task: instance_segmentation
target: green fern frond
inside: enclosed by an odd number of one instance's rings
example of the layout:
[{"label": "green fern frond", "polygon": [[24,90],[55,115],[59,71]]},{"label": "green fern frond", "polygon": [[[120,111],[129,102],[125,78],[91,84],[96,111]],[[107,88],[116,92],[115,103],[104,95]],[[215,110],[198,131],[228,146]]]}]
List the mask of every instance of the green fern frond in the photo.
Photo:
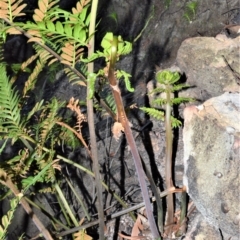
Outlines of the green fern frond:
[{"label": "green fern frond", "polygon": [[1,0],[0,5],[0,18],[6,19],[10,21],[12,23],[14,19],[14,18],[18,17],[23,16],[26,14],[21,11],[28,5],[25,3],[23,3],[23,0]]},{"label": "green fern frond", "polygon": [[108,89],[110,88],[104,88],[103,90],[99,92],[99,95],[100,97],[107,105],[112,111],[112,112],[116,113],[116,106],[114,98],[110,90]]},{"label": "green fern frond", "polygon": [[18,205],[19,201],[17,198],[14,198],[10,200],[10,207],[11,207],[9,211],[2,217],[0,225],[0,238],[1,240],[6,239],[7,230],[13,218],[14,214],[15,211]]},{"label": "green fern frond", "polygon": [[172,115],[171,118],[171,125],[173,128],[180,127],[182,124],[182,122],[176,118],[175,119]]},{"label": "green fern frond", "polygon": [[174,72],[167,70],[162,70],[164,71],[160,71],[156,73],[156,80],[161,84],[168,85],[172,85],[180,79],[180,74],[178,72]]},{"label": "green fern frond", "polygon": [[64,71],[68,78],[69,82],[73,82],[73,84],[78,84],[82,86],[86,86],[86,83],[80,79],[78,75],[75,74],[77,73],[74,73],[71,69],[67,68],[64,68]]},{"label": "green fern frond", "polygon": [[79,140],[73,132],[66,128],[65,127],[61,127],[61,131],[59,135],[58,134],[58,138],[57,140],[59,145],[63,145],[64,143],[64,145],[72,147],[74,150],[75,148],[80,146],[80,142]]},{"label": "green fern frond", "polygon": [[186,4],[186,8],[185,12],[183,16],[191,23],[191,21],[195,19],[196,17],[196,11],[198,6],[198,2],[197,1],[194,1],[190,2]]},{"label": "green fern frond", "polygon": [[[36,23],[28,22],[25,24],[20,24],[29,34],[33,36],[32,40],[31,37],[28,42],[36,41],[37,42],[43,42],[43,39],[47,42],[47,43],[52,42],[56,44],[60,44],[66,41],[74,42],[82,46],[87,46],[87,40],[88,42],[87,33],[87,28],[89,27],[84,24],[79,24],[78,22],[74,23],[66,21],[67,22],[61,23],[59,20],[55,23],[50,20],[46,22],[38,22]],[[48,37],[44,39],[45,38],[42,37],[46,36]]]},{"label": "green fern frond", "polygon": [[193,98],[181,97],[180,97],[178,98],[171,99],[171,104],[174,105],[172,104],[177,105],[178,105],[182,103],[187,103],[195,100]]},{"label": "green fern frond", "polygon": [[12,88],[12,84],[10,83],[8,78],[6,74],[6,68],[4,64],[0,64],[0,93],[1,91],[0,98],[0,130],[4,130],[10,134],[11,136],[15,136],[15,138],[18,136],[25,135],[23,128],[23,124],[21,120],[19,94]]},{"label": "green fern frond", "polygon": [[158,87],[156,88],[147,94],[149,94],[150,95],[156,93],[161,93],[166,91],[166,88],[164,87]]},{"label": "green fern frond", "polygon": [[185,88],[189,88],[191,86],[187,84],[176,84],[178,85],[174,85],[171,87],[171,91],[174,92],[179,91]]},{"label": "green fern frond", "polygon": [[129,79],[131,76],[131,75],[122,70],[117,70],[117,78],[119,79],[123,77],[126,87],[129,92],[134,92],[134,88],[131,87],[131,83]]},{"label": "green fern frond", "polygon": [[33,90],[35,87],[35,83],[36,85],[37,78],[39,74],[43,69],[45,66],[45,61],[43,61],[41,59],[37,60],[37,61],[32,73],[31,74],[28,78],[28,79],[25,83],[23,91],[23,96],[25,97],[27,93],[29,90]]},{"label": "green fern frond", "polygon": [[59,104],[56,98],[53,98],[50,103],[46,106],[46,108],[48,112],[46,116],[44,121],[39,125],[41,125],[40,140],[42,146],[44,145],[47,139],[48,135],[53,128],[56,122],[56,121],[60,120],[58,116],[58,112],[61,106],[62,107],[64,104],[64,102],[60,103]]},{"label": "green fern frond", "polygon": [[31,117],[37,112],[43,109],[44,107],[43,106],[44,100],[43,99],[39,102],[37,102],[30,112],[28,114],[26,119],[27,121],[30,120]]},{"label": "green fern frond", "polygon": [[152,103],[153,105],[162,106],[166,104],[167,103],[166,99],[160,98],[158,98],[152,101]]},{"label": "green fern frond", "polygon": [[164,112],[153,108],[143,107],[140,108],[140,109],[145,112],[150,116],[159,120],[164,121]]}]

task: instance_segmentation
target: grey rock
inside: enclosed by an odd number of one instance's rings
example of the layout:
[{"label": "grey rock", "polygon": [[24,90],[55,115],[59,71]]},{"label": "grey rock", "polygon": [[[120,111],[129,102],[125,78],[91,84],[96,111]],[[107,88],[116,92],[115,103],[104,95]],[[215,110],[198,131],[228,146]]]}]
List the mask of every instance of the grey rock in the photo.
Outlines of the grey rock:
[{"label": "grey rock", "polygon": [[186,235],[185,236],[184,240],[207,240],[205,239],[212,240],[222,240],[222,238],[221,234],[219,230],[210,225],[209,224],[199,212],[195,214],[194,213],[194,217],[192,221],[188,227],[189,230],[188,230]]},{"label": "grey rock", "polygon": [[183,133],[184,149],[184,183],[187,187],[187,191],[197,208],[202,214],[208,222],[225,233],[235,236],[239,236],[240,232],[240,206],[239,202],[240,178],[239,174],[240,162],[240,93],[226,93],[220,96],[210,99],[200,106],[189,106],[184,111],[184,119],[185,121]]},{"label": "grey rock", "polygon": [[226,90],[239,91],[240,75],[239,65],[240,53],[240,36],[233,39],[228,38],[224,35],[219,35],[215,38],[211,37],[201,37],[191,38],[184,41],[179,49],[177,57],[177,64],[181,70],[186,74],[188,84],[194,87],[194,92],[192,89],[191,91],[194,97],[200,100],[204,101],[212,97],[218,96]]}]

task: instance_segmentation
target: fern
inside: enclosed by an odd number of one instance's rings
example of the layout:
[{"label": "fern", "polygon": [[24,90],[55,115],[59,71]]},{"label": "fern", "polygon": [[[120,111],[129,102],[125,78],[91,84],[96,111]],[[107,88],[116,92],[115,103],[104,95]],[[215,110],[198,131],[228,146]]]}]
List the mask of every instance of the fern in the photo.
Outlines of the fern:
[{"label": "fern", "polygon": [[120,70],[118,70],[117,73],[117,78],[119,79],[123,77],[126,87],[129,92],[134,92],[134,88],[131,87],[131,84],[129,78],[132,76],[124,71]]},{"label": "fern", "polygon": [[59,109],[59,108],[63,106],[64,104],[64,102],[60,103],[58,103],[57,99],[53,98],[50,103],[46,106],[45,110],[42,112],[41,117],[42,118],[44,118],[44,120],[40,125],[41,128],[40,133],[40,141],[42,146],[43,146],[50,135],[50,133],[54,126],[56,122],[60,120],[58,116],[57,117]]},{"label": "fern", "polygon": [[21,11],[28,5],[23,3],[23,0],[1,0],[0,9],[0,18],[3,18],[8,20],[12,23],[14,19],[14,18],[18,17],[23,16],[26,14]]},{"label": "fern", "polygon": [[153,108],[141,107],[140,109],[148,114],[152,117],[162,121],[164,121],[164,112]]},{"label": "fern", "polygon": [[107,105],[112,111],[112,112],[116,113],[116,106],[114,98],[110,90],[108,89],[110,88],[104,88],[103,90],[99,92],[99,95]]},{"label": "fern", "polygon": [[196,11],[198,6],[198,2],[197,1],[193,1],[186,4],[186,9],[184,15],[183,15],[189,22],[190,24],[196,17]]},{"label": "fern", "polygon": [[13,138],[13,142],[17,140],[19,137],[28,138],[28,136],[25,131],[24,128],[24,122],[21,121],[21,117],[20,110],[21,112],[19,96],[17,92],[12,88],[12,84],[10,83],[8,78],[6,74],[6,69],[5,65],[0,63],[0,93],[1,91],[0,98],[0,132],[7,134],[8,134],[8,138]]},{"label": "fern", "polygon": [[64,46],[63,48],[62,46],[62,52],[61,56],[63,60],[60,62],[66,65],[68,65],[72,67],[76,67],[75,66],[78,60],[79,62],[80,60],[80,56],[83,54],[84,48],[80,47],[78,48],[76,45],[76,43],[66,42]]},{"label": "fern", "polygon": [[47,11],[51,9],[58,4],[59,0],[52,1],[46,0],[39,0],[38,2],[38,6],[39,8],[34,10],[34,13],[33,18],[35,22],[40,22],[44,21],[45,16],[46,18],[47,12]]},{"label": "fern", "polygon": [[10,200],[10,207],[11,207],[9,211],[2,217],[0,225],[0,240],[2,240],[6,239],[6,236],[8,227],[10,224],[13,218],[14,214],[15,211],[18,205],[19,201],[19,199],[15,198],[14,198]]}]

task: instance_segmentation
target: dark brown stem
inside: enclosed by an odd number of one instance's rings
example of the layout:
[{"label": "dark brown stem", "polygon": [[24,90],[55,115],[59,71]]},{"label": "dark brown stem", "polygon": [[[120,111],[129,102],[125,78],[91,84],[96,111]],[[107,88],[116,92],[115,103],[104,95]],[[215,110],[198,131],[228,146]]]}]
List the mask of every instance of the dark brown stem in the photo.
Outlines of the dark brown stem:
[{"label": "dark brown stem", "polygon": [[138,177],[139,183],[141,188],[143,199],[145,203],[145,207],[151,231],[154,239],[158,239],[160,237],[155,221],[153,214],[147,187],[145,180],[145,176],[142,165],[141,161],[133,135],[127,118],[123,104],[120,90],[116,79],[114,74],[115,70],[115,64],[117,57],[117,45],[118,47],[117,37],[114,37],[112,45],[108,76],[109,81],[115,101],[117,108],[117,116],[124,129],[125,135],[131,151],[134,161]]}]

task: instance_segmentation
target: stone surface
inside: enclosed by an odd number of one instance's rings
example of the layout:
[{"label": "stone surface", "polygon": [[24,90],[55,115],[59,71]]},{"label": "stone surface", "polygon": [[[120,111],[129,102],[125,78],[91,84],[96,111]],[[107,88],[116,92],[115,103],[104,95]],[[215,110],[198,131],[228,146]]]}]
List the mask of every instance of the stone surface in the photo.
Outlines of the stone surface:
[{"label": "stone surface", "polygon": [[189,230],[185,236],[184,240],[207,240],[205,239],[212,240],[218,240],[222,239],[221,234],[219,230],[214,228],[210,225],[209,224],[199,212],[194,215],[194,218],[188,227]]},{"label": "stone surface", "polygon": [[240,93],[226,93],[218,97],[212,98],[199,107],[193,106],[187,107],[184,111],[184,118],[185,120],[183,133],[184,149],[184,183],[187,187],[188,193],[198,209],[207,220],[211,224],[216,228],[233,236],[240,236],[240,206],[239,202],[240,180],[239,174],[240,164]]},{"label": "stone surface", "polygon": [[203,101],[221,94],[226,90],[233,91],[239,91],[240,77],[239,61],[240,57],[240,36],[234,39],[228,38],[224,35],[219,35],[215,38],[211,37],[201,37],[191,38],[184,41],[179,49],[177,57],[177,64],[181,70],[181,71],[185,73],[187,78],[187,83],[194,87],[190,89],[192,97]]}]

